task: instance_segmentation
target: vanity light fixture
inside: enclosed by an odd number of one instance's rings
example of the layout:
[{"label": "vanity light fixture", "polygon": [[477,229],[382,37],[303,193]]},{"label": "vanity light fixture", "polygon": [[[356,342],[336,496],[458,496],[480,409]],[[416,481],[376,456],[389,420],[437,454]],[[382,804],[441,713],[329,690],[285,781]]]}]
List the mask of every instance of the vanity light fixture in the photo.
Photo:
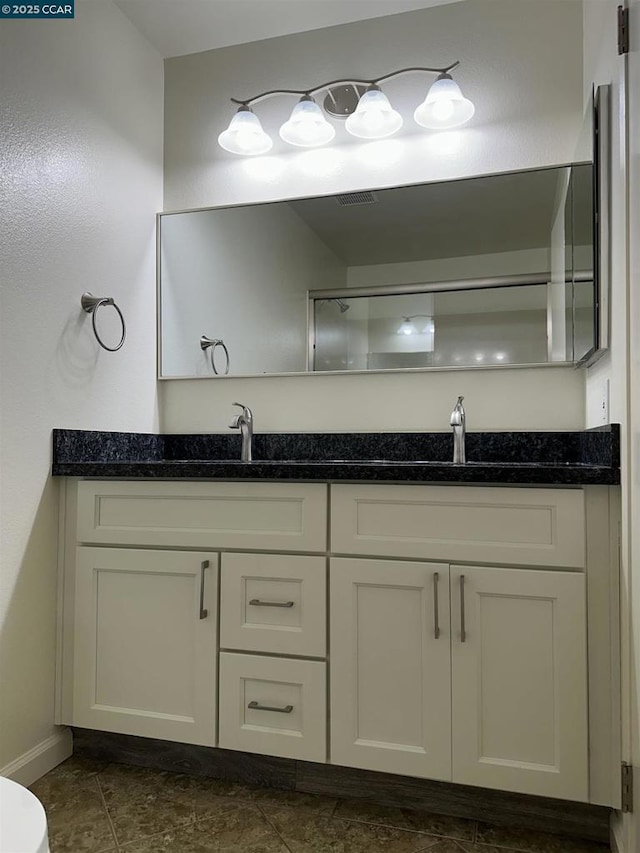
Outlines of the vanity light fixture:
[{"label": "vanity light fixture", "polygon": [[[274,96],[293,95],[299,98],[288,120],[280,127],[279,134],[284,141],[294,146],[308,148],[320,146],[332,141],[335,136],[335,128],[327,120],[324,113],[339,119],[346,119],[345,127],[350,134],[362,139],[380,139],[393,135],[403,126],[403,118],[392,106],[379,84],[394,77],[416,72],[425,72],[437,75],[424,100],[415,110],[414,118],[418,125],[431,129],[445,129],[459,126],[471,118],[475,110],[473,103],[464,97],[449,73],[461,64],[457,61],[444,68],[418,67],[403,68],[372,80],[334,80],[306,90],[271,90],[246,99],[230,98],[239,107],[228,128],[219,135],[218,140],[221,147],[232,153],[243,155],[264,154],[272,148],[273,141],[263,128],[251,105]],[[313,94],[326,92],[321,108],[314,99]]]},{"label": "vanity light fixture", "polygon": [[263,154],[269,151],[273,144],[272,139],[265,133],[259,120],[248,105],[242,105],[232,119],[229,126],[218,138],[219,145],[229,152],[244,155],[250,155]]},{"label": "vanity light fixture", "polygon": [[[405,336],[419,334],[433,335],[435,332],[435,327],[432,315],[420,314],[414,314],[416,315],[403,316],[403,321],[397,330],[397,334]],[[420,331],[412,321],[416,317],[427,318],[427,322]]]},{"label": "vanity light fixture", "polygon": [[320,107],[316,103],[310,95],[303,95],[295,106],[288,121],[281,126],[279,134],[284,141],[292,145],[303,147],[314,147],[331,141],[335,135],[335,129],[325,118]]},{"label": "vanity light fixture", "polygon": [[345,126],[348,132],[357,137],[367,139],[375,139],[384,138],[392,135],[401,128],[403,121],[402,116],[392,108],[388,99],[377,84],[371,84],[359,100],[356,109],[346,120]]},{"label": "vanity light fixture", "polygon": [[409,317],[405,317],[404,320],[398,329],[396,334],[407,336],[417,334],[417,327],[411,322]]}]

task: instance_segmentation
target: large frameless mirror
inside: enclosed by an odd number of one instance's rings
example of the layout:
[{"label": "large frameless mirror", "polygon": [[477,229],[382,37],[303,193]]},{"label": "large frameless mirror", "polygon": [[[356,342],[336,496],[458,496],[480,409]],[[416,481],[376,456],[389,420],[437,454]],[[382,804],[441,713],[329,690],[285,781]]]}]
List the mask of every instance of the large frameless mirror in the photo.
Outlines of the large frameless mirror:
[{"label": "large frameless mirror", "polygon": [[586,363],[596,350],[597,291],[594,285],[593,200],[593,164],[584,164],[323,197],[159,215],[160,374],[163,378],[278,374],[311,371],[359,371]]}]

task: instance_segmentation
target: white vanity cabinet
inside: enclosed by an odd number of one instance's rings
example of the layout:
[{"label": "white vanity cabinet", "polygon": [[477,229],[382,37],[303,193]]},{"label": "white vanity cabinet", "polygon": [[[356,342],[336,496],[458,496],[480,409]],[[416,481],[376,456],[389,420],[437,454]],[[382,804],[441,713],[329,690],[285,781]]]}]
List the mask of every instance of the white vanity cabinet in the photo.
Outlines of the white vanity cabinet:
[{"label": "white vanity cabinet", "polygon": [[618,807],[620,803],[620,742],[617,536],[618,496],[608,487],[565,488],[269,482],[68,480],[64,482],[56,723],[264,754]]}]

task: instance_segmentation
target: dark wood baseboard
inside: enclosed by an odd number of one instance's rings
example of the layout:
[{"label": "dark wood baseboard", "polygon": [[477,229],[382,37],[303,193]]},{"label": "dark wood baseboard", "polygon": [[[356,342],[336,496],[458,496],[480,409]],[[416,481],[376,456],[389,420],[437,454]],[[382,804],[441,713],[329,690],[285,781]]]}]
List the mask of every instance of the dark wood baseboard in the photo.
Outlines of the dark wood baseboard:
[{"label": "dark wood baseboard", "polygon": [[96,759],[200,776],[226,779],[285,790],[364,800],[384,806],[406,808],[477,820],[498,825],[560,834],[609,843],[610,808],[574,802],[512,793],[325,764],[320,764],[78,728],[74,728],[74,753]]}]

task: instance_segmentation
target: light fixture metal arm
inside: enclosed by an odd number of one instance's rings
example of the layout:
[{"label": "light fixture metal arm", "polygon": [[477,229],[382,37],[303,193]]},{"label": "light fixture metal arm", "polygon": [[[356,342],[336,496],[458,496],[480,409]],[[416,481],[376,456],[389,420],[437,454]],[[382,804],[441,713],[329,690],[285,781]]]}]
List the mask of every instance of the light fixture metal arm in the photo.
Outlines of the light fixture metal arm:
[{"label": "light fixture metal arm", "polygon": [[398,70],[382,76],[372,81],[368,81],[370,85],[376,85],[394,77],[413,72],[426,72],[438,74],[446,74],[458,67],[461,61],[457,61],[444,68],[420,67],[409,67]]},{"label": "light fixture metal arm", "polygon": [[425,72],[437,74],[446,74],[460,65],[459,60],[445,67],[409,67],[400,69],[374,79],[340,79],[326,82],[320,85],[311,88],[298,90],[284,89],[270,90],[245,99],[230,98],[230,102],[243,106],[247,106],[276,95],[310,96],[321,91],[330,89],[335,86],[343,85],[362,86],[375,86],[384,81],[403,74],[415,72]]}]

